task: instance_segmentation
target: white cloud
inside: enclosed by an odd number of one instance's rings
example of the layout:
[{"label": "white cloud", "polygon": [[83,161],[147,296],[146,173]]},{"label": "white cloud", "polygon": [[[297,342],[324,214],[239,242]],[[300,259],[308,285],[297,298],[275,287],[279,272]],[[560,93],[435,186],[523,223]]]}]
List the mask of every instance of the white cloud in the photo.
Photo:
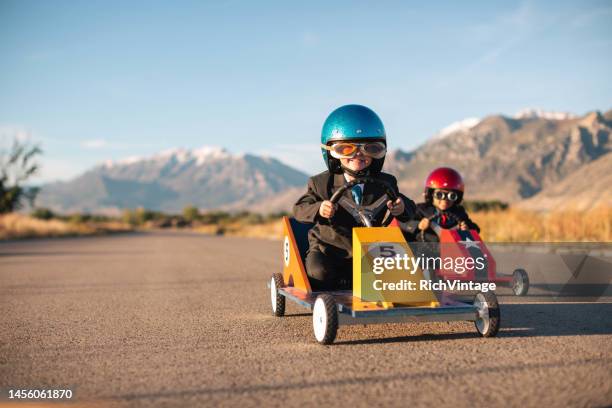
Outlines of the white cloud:
[{"label": "white cloud", "polygon": [[43,156],[41,162],[41,168],[37,175],[33,177],[31,181],[27,181],[37,184],[40,184],[57,181],[65,181],[75,177],[85,171],[87,167],[83,165],[77,165],[74,161],[49,158]]},{"label": "white cloud", "polygon": [[87,140],[81,143],[81,147],[88,149],[98,149],[105,148],[109,146],[108,142],[104,139],[90,139],[92,140]]},{"label": "white cloud", "polygon": [[[27,182],[36,184],[70,178],[76,175],[84,169],[75,165],[73,161],[69,160],[52,159],[44,155],[37,157],[36,162],[40,163],[40,170]],[[5,124],[0,126],[0,154],[7,151],[11,146],[14,141],[18,141],[22,143],[28,143],[35,144],[41,140],[48,140],[45,138],[41,138],[37,136],[35,141],[33,132],[25,127],[20,125],[9,125]]]},{"label": "white cloud", "polygon": [[24,127],[19,125],[0,125],[0,144],[6,145],[12,144],[11,143],[16,140],[21,142],[32,141],[32,132]]},{"label": "white cloud", "polygon": [[166,146],[160,144],[154,143],[134,143],[116,142],[110,141],[104,138],[96,138],[92,139],[88,139],[83,141],[79,144],[81,148],[91,150],[112,150],[116,151],[135,150],[141,150],[160,149]]},{"label": "white cloud", "polygon": [[270,156],[279,160],[288,165],[311,175],[322,171],[326,168],[321,155],[320,149],[316,143],[311,144],[280,144],[271,146],[264,149],[260,149],[253,152],[253,154]]}]

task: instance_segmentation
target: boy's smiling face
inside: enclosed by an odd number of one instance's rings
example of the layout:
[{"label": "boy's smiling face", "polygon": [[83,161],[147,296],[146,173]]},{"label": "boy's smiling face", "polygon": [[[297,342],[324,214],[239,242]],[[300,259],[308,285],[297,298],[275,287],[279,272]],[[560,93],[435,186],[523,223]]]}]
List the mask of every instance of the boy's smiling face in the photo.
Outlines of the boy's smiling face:
[{"label": "boy's smiling face", "polygon": [[358,171],[362,170],[366,168],[371,164],[373,159],[371,157],[367,156],[360,152],[359,152],[352,158],[342,158],[340,159],[342,166],[354,171]]}]

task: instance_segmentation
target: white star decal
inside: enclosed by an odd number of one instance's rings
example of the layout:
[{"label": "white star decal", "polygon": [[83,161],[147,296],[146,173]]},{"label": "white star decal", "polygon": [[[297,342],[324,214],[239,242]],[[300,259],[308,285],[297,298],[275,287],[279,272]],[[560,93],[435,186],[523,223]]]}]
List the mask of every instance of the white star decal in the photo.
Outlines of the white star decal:
[{"label": "white star decal", "polygon": [[469,249],[471,247],[477,248],[480,249],[478,241],[474,241],[467,237],[464,241],[460,241],[458,242],[464,245],[466,249]]}]

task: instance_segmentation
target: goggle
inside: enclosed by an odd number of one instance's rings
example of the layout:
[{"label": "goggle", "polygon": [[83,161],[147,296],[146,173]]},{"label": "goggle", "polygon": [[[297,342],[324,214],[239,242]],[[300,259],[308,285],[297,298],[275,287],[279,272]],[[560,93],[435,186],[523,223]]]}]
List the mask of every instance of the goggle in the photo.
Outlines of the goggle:
[{"label": "goggle", "polygon": [[439,200],[445,200],[445,199],[449,201],[454,202],[458,200],[459,196],[456,192],[451,191],[447,192],[443,191],[436,191],[433,193],[433,197]]},{"label": "goggle", "polygon": [[354,158],[358,151],[365,155],[376,159],[380,159],[384,157],[386,153],[386,145],[381,142],[367,142],[363,143],[341,142],[332,144],[331,146],[322,144],[321,147],[329,151],[332,157],[339,159],[344,158]]}]

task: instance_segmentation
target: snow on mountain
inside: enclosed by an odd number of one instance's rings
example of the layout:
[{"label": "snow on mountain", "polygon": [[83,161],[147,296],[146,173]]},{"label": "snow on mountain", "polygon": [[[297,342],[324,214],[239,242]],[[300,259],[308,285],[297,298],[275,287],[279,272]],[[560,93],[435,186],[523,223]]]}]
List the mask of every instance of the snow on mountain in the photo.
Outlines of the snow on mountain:
[{"label": "snow on mountain", "polygon": [[460,121],[454,122],[440,130],[439,132],[432,137],[432,139],[440,139],[457,132],[461,132],[466,131],[471,129],[477,125],[481,122],[481,118],[470,117],[472,118],[467,118]]},{"label": "snow on mountain", "polygon": [[103,166],[110,169],[119,165],[128,165],[137,164],[141,162],[153,162],[161,164],[174,160],[178,163],[186,163],[194,161],[196,165],[202,165],[205,163],[221,159],[236,158],[241,156],[234,156],[225,149],[221,147],[213,146],[203,146],[196,149],[174,148],[162,151],[152,156],[145,157],[139,156],[132,156],[122,159],[114,161],[109,159],[103,163]]},{"label": "snow on mountain", "polygon": [[[573,120],[552,120],[539,117],[531,119],[516,119],[501,115],[492,115],[484,118],[474,127],[466,131],[456,132],[443,139],[431,140],[411,152],[393,152],[385,163],[386,170],[396,176],[401,191],[409,197],[418,199],[422,192],[422,182],[435,167],[444,165],[456,168],[464,177],[468,199],[497,200],[514,203],[539,195],[589,164],[612,152],[612,119],[612,113],[594,111]],[[537,205],[556,202],[552,198],[574,203],[584,192],[585,196],[592,198],[605,189],[602,177],[597,178],[610,162],[605,160],[592,170],[586,171],[571,179],[576,188],[556,189]],[[453,125],[452,130],[462,127]],[[568,117],[567,115],[549,117]],[[589,191],[595,191],[593,197]]]},{"label": "snow on mountain", "polygon": [[[278,203],[277,197],[292,189],[302,189],[308,179],[307,175],[273,158],[247,154],[232,154],[223,148],[206,146],[192,150],[181,148],[166,150],[150,156],[111,161],[95,167],[70,181],[43,185],[37,201],[38,205],[51,208],[58,212],[78,212],[119,211],[123,208],[144,208],[179,213],[185,205],[194,205],[202,209],[247,209],[253,207],[265,209],[267,201],[271,200]],[[291,197],[286,196],[285,208],[290,207],[299,194]],[[270,206],[269,211],[276,210]]]},{"label": "snow on mountain", "polygon": [[519,111],[512,117],[515,119],[536,119],[538,118],[552,120],[564,120],[577,118],[578,116],[572,113],[568,112],[564,112],[546,111],[542,109],[538,108],[527,108]]},{"label": "snow on mountain", "polygon": [[[563,120],[574,119],[579,116],[569,112],[562,112],[548,111],[538,108],[527,108],[521,110],[511,117],[515,119],[534,119]],[[432,136],[430,140],[438,140],[446,137],[452,134],[465,132],[470,130],[482,122],[482,119],[474,117],[471,117],[454,122],[440,130],[439,132]]]},{"label": "snow on mountain", "polygon": [[204,146],[200,148],[193,151],[193,155],[196,159],[196,164],[201,164],[208,160],[213,160],[224,159],[230,157],[231,155],[226,149],[219,147]]}]

